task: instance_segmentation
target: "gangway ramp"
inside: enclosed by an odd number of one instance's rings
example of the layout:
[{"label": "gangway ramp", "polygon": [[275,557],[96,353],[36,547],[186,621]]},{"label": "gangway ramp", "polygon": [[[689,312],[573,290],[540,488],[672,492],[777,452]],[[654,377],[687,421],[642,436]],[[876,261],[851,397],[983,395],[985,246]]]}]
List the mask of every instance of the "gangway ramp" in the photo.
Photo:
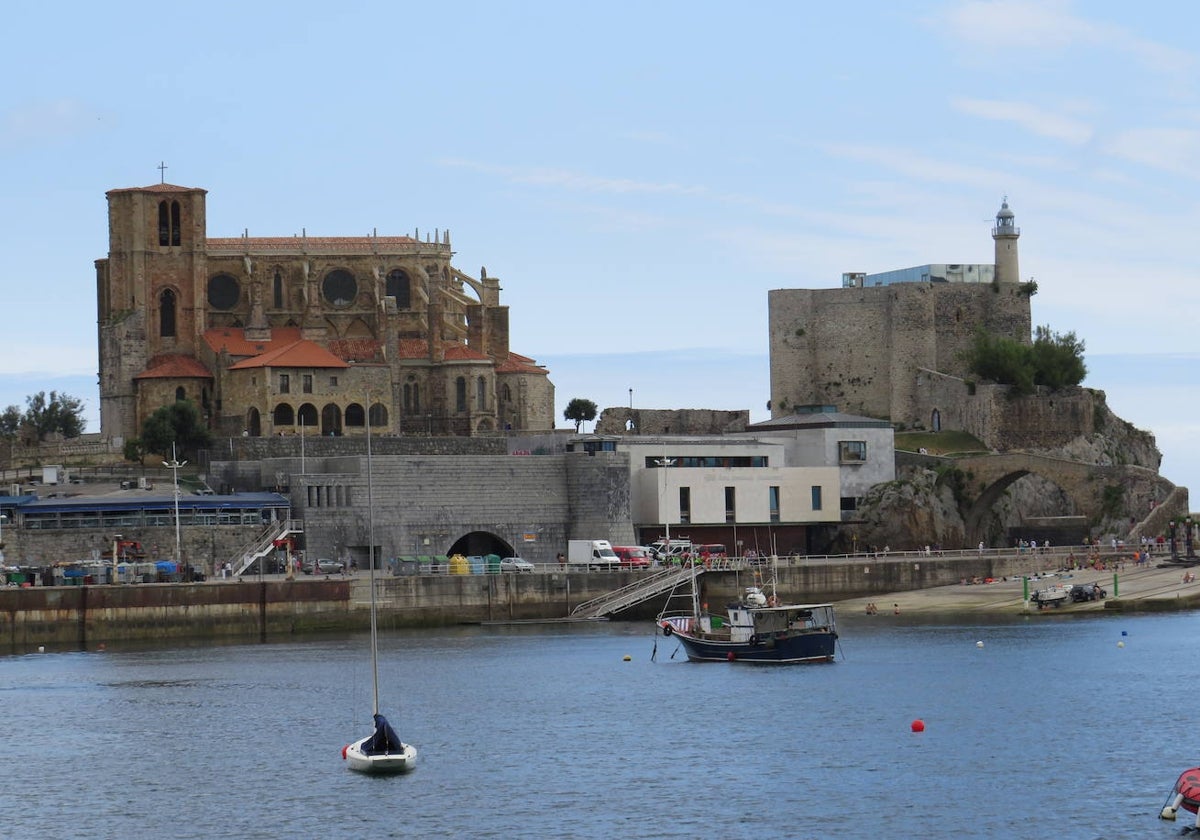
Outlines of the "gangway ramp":
[{"label": "gangway ramp", "polygon": [[662,570],[604,595],[579,604],[571,612],[571,618],[579,620],[594,619],[614,613],[643,602],[663,593],[671,590],[681,583],[695,578],[704,573],[706,569],[700,565]]}]

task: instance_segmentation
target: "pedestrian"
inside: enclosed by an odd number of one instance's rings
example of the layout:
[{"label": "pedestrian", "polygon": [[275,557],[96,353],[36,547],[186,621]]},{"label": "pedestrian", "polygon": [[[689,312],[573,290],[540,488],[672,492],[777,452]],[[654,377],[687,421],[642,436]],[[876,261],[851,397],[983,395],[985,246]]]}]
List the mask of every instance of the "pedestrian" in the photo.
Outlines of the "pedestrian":
[{"label": "pedestrian", "polygon": [[560,567],[561,568],[565,567],[565,557],[563,553],[559,552],[557,555],[556,559]]},{"label": "pedestrian", "polygon": [[981,540],[978,545],[978,551],[980,556],[982,556],[985,547],[985,543]]},{"label": "pedestrian", "polygon": [[900,609],[898,603],[894,603],[894,608],[893,612],[895,616],[900,614]]}]

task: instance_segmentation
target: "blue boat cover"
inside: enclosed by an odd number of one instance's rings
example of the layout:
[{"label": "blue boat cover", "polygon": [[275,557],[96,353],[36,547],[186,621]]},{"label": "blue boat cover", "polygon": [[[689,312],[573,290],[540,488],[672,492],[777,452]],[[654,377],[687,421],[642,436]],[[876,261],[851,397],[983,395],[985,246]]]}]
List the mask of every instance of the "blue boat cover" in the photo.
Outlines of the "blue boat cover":
[{"label": "blue boat cover", "polygon": [[376,728],[374,734],[363,746],[363,752],[367,755],[376,755],[403,752],[404,746],[398,736],[383,715],[375,713],[374,718]]}]

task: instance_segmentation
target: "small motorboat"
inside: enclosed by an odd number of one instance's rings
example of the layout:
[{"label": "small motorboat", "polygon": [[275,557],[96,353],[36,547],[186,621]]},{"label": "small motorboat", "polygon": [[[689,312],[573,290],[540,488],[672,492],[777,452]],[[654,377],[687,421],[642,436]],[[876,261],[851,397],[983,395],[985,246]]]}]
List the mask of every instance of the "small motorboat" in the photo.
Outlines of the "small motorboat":
[{"label": "small motorboat", "polygon": [[1160,813],[1160,819],[1174,821],[1180,807],[1187,811],[1197,814],[1195,828],[1200,831],[1200,767],[1194,767],[1186,770],[1181,773],[1174,786],[1168,801]]}]

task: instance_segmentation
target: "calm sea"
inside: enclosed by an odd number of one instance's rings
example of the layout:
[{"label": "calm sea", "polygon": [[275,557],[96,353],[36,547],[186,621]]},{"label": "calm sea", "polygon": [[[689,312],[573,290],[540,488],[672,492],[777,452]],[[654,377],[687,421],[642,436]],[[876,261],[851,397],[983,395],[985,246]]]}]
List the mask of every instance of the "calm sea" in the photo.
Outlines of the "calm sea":
[{"label": "calm sea", "polygon": [[369,729],[369,658],[364,635],[271,643],[30,654],[0,658],[0,709],[4,723],[0,833],[9,838],[321,838],[338,836],[492,838],[819,838],[868,837],[1129,838],[1178,836],[1181,826],[1155,819],[1178,772],[1200,762],[1197,710],[1200,615],[1034,618],[991,624],[920,623],[915,616],[842,616],[842,658],[832,666],[767,667],[688,664],[672,639],[655,639],[650,623],[467,628],[384,634],[380,640],[385,713],[421,751],[421,764],[411,776],[372,779],[347,772],[339,750]]}]

